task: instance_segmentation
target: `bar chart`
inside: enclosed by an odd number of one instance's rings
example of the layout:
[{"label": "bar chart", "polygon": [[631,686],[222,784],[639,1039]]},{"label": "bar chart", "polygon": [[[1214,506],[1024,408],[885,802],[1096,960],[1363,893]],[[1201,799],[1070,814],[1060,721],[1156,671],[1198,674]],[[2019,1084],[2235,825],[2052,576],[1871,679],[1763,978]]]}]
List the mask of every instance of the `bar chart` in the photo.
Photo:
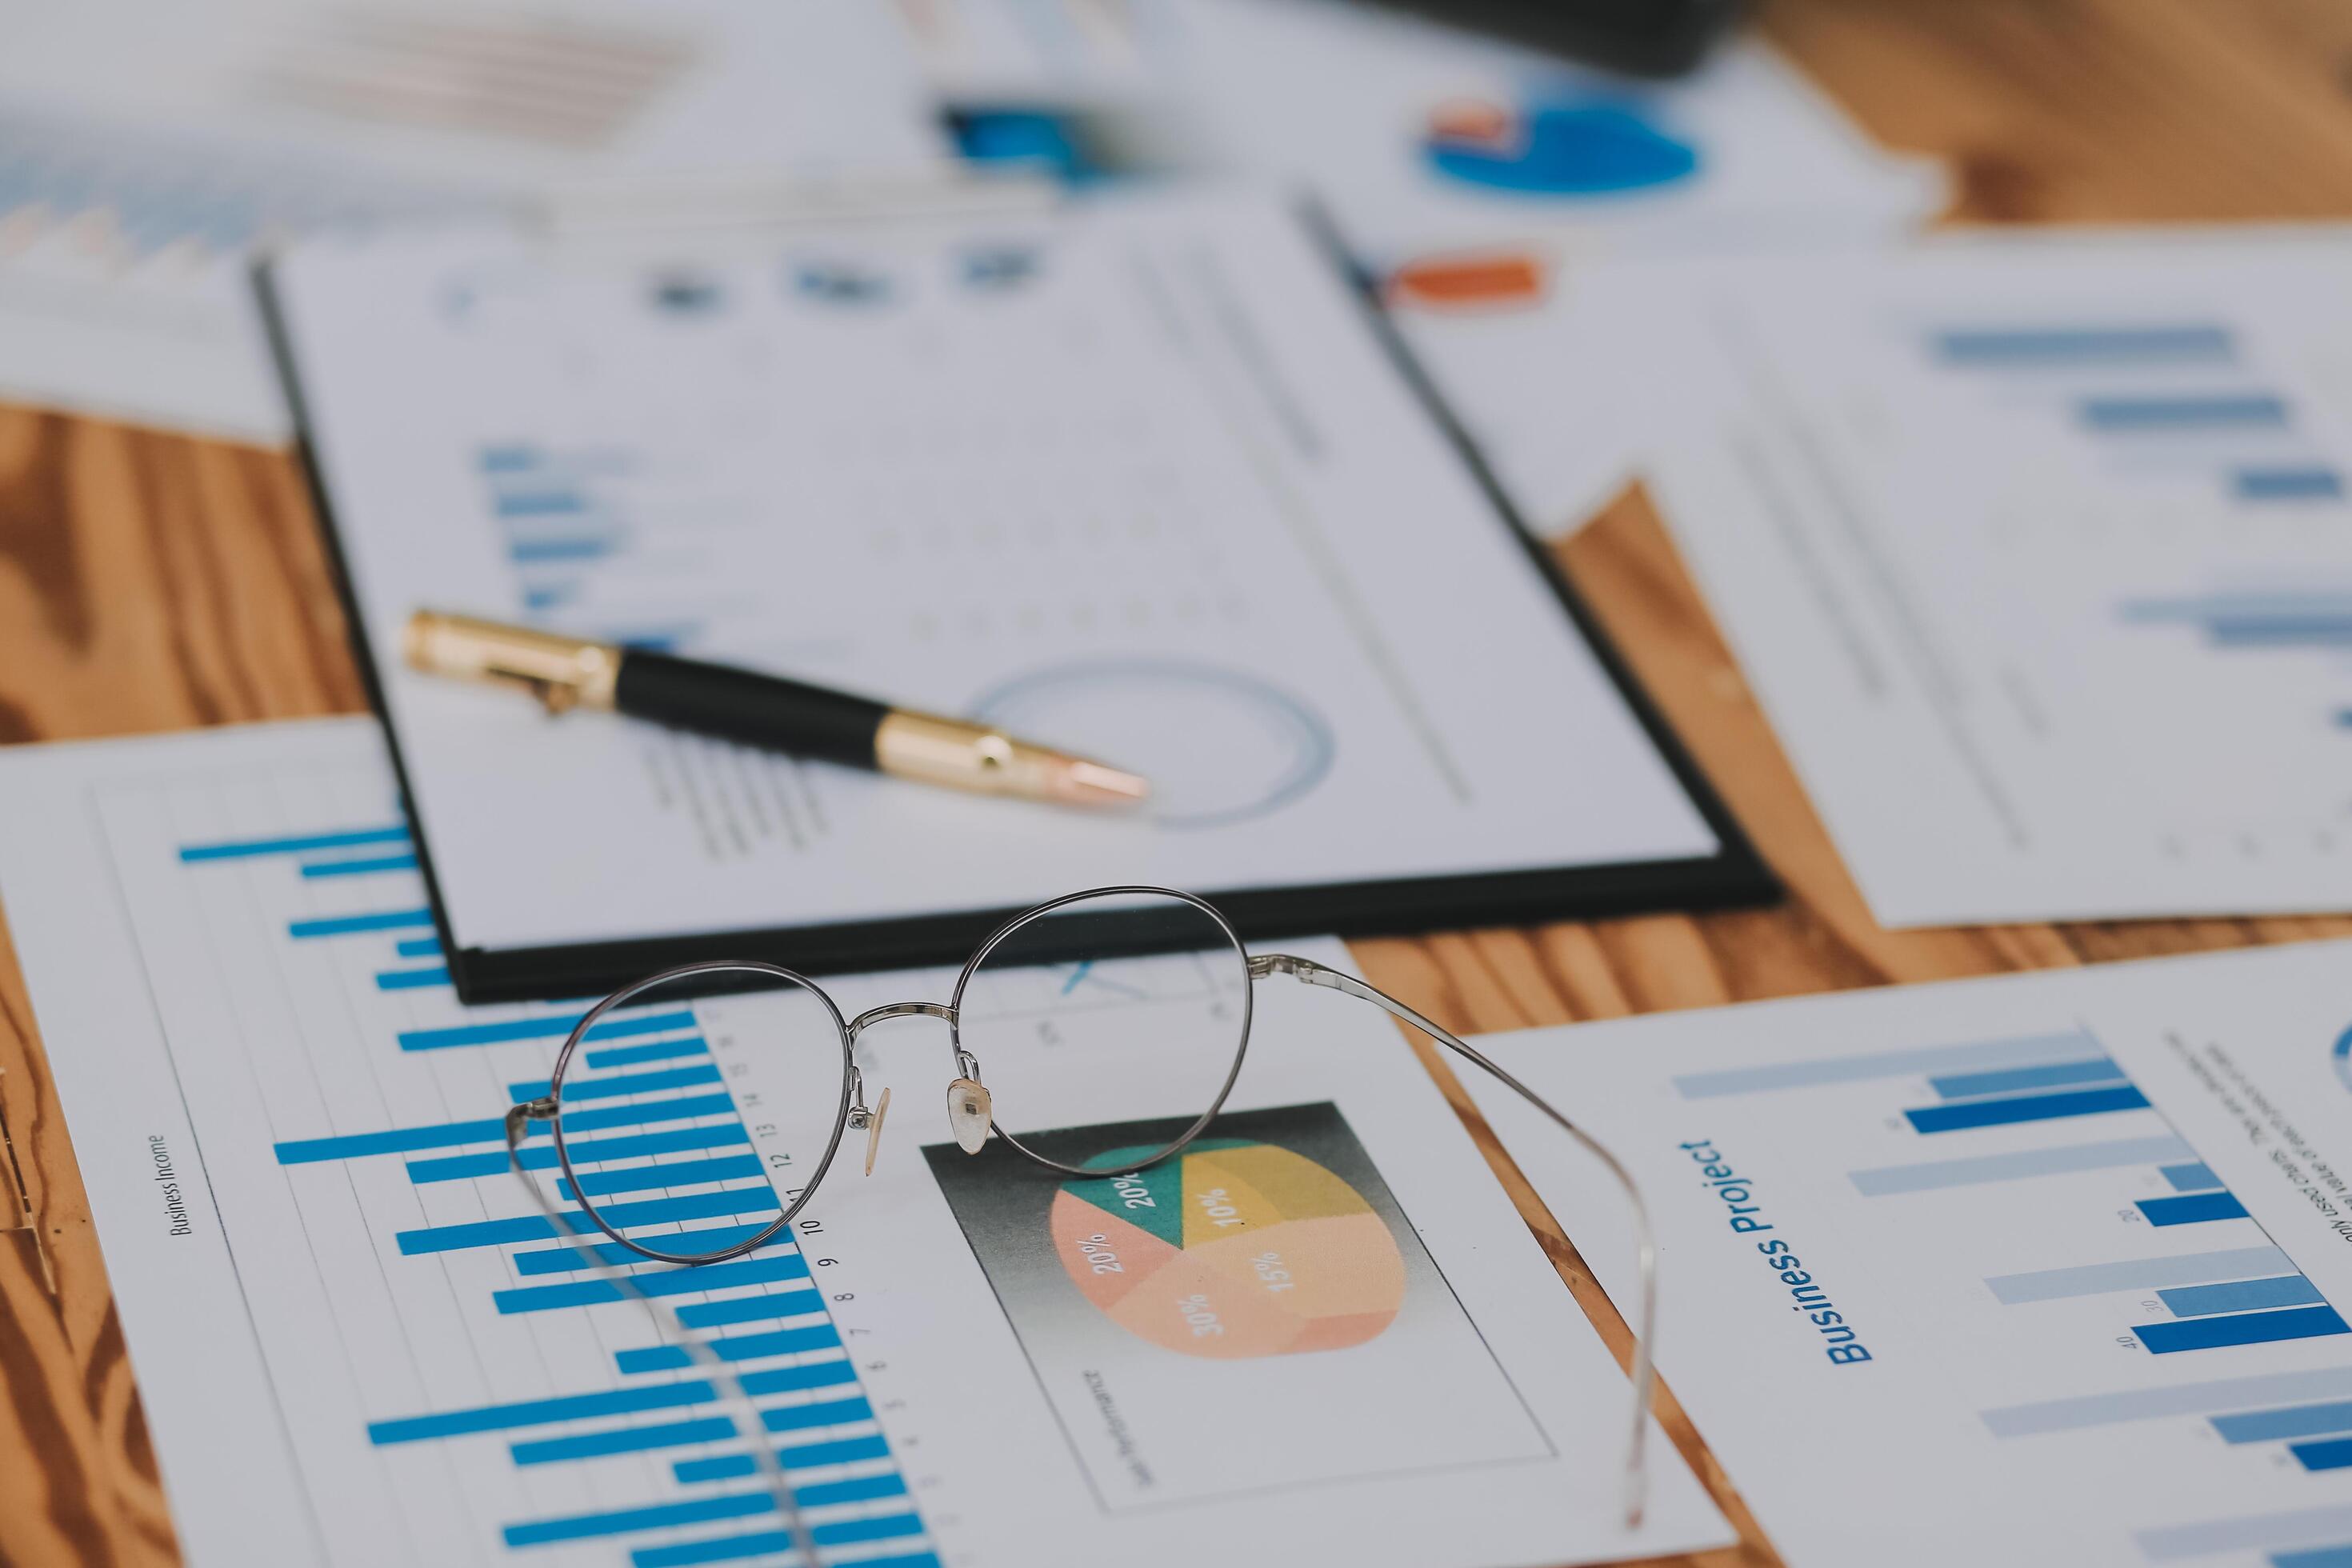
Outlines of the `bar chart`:
[{"label": "bar chart", "polygon": [[[717,1386],[607,1281],[583,1276],[588,1265],[542,1214],[517,1207],[497,1113],[278,1141],[271,1154],[289,1173],[407,1182],[439,1214],[468,1209],[504,1214],[390,1227],[387,1266],[436,1268],[463,1258],[489,1288],[458,1296],[458,1310],[534,1325],[604,1310],[603,1373],[560,1393],[420,1409],[366,1422],[365,1441],[379,1450],[423,1449],[461,1442],[495,1445],[518,1475],[584,1469],[591,1504],[502,1520],[496,1539],[508,1549],[576,1545],[589,1561],[621,1561],[639,1568],[778,1558],[793,1549]],[[924,1521],[822,1292],[792,1235],[782,1235],[749,1256],[702,1268],[639,1266],[637,1289],[673,1302],[678,1317],[731,1364],[772,1434],[824,1560],[888,1568],[936,1568]],[[578,1079],[566,1085],[575,1176],[553,1182],[559,1199],[593,1198],[607,1221],[632,1237],[671,1250],[736,1245],[772,1224],[780,1198],[712,1055],[710,1006],[674,1004],[620,1012],[591,1031]],[[326,875],[374,908],[286,919],[280,929],[289,963],[362,964],[377,994],[404,995],[447,984],[402,826],[200,841],[176,850],[185,874],[234,877],[298,893]],[[517,1008],[394,1032],[382,1045],[396,1061],[434,1062],[488,1052],[549,1051],[580,1021],[580,1008]],[[551,1173],[556,1155],[542,1125],[521,1151],[526,1169]],[[505,1082],[503,1098],[516,1103],[545,1092],[544,1076]],[[618,1244],[598,1243],[596,1257],[617,1267],[641,1263]],[[595,1233],[583,1211],[568,1208],[569,1229]]]}]

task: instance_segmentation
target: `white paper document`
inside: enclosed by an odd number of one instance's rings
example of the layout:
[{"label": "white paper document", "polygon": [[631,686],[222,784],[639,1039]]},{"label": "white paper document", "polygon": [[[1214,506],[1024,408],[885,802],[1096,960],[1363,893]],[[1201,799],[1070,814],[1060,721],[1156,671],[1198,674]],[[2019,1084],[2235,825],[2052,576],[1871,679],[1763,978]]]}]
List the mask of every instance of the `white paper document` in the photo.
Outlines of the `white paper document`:
[{"label": "white paper document", "polygon": [[[2352,945],[2333,943],[1879,991],[1495,1037],[1479,1043],[1615,1152],[1642,1183],[1661,1244],[1663,1376],[1785,1562],[1819,1567],[2331,1568],[2352,1550]],[[1496,1131],[1621,1306],[1628,1304],[1627,1225],[1600,1172],[1508,1097],[1465,1075]]]},{"label": "white paper document", "polygon": [[[509,1105],[541,1092],[579,1004],[465,1009],[448,993],[374,727],[342,720],[0,754],[0,889],[86,1183],[182,1551],[205,1565],[797,1563],[725,1406],[644,1307],[590,1275],[506,1168],[499,1121]],[[1694,1477],[1654,1431],[1649,1522],[1628,1532],[1619,1508],[1625,1381],[1449,1108],[1383,1015],[1276,978],[1259,987],[1251,1052],[1227,1113],[1188,1154],[1126,1179],[1059,1179],[995,1146],[972,1158],[950,1142],[940,1097],[957,1065],[939,1019],[883,1024],[858,1043],[867,1098],[898,1090],[867,1176],[845,1150],[786,1240],[698,1270],[647,1265],[636,1276],[735,1364],[790,1468],[824,1568],[1358,1563],[1474,1568],[1675,1554],[1730,1539]],[[564,1089],[577,1180],[635,1240],[680,1249],[752,1235],[817,1164],[842,1069],[836,1040],[788,1049],[772,992],[624,1009],[598,1025]],[[998,1113],[1056,1152],[1107,1155],[1203,1108],[1171,1101],[1169,1065],[1236,1033],[1234,1002],[1178,954],[1053,971],[998,970],[963,997],[964,1029],[984,1028]],[[950,994],[951,973],[828,981],[844,1010]],[[1084,1053],[1040,1025],[1076,988],[1118,1045]],[[543,1131],[524,1155],[553,1184]],[[1316,940],[1297,950],[1344,965],[1344,949]]]},{"label": "white paper document", "polygon": [[258,248],[305,234],[544,211],[557,193],[586,181],[755,170],[772,178],[917,169],[945,155],[929,99],[887,8],[844,0],[544,3],[506,0],[456,10],[404,0],[327,7],[280,0],[176,8],[125,0],[77,0],[71,5],[12,4],[0,10],[8,43],[0,52],[0,396],[251,442],[284,441],[288,421],[251,306],[247,269]]},{"label": "white paper document", "polygon": [[1886,925],[2339,910],[2352,898],[2352,317],[2340,301],[2352,234],[2313,230],[2221,240],[2173,235],[1969,240],[1869,256],[1656,270],[1652,395],[1673,432],[1652,474],[1665,518],[1874,913]]},{"label": "white paper document", "polygon": [[[1717,839],[1554,594],[1376,338],[1358,300],[1281,205],[1246,196],[1120,202],[1049,216],[810,236],[744,257],[574,263],[489,246],[314,247],[283,269],[284,310],[332,514],[436,877],[460,947],[489,949],[1022,907],[1080,886],[1134,881],[1213,891],[1713,858]],[[1146,774],[1156,791],[1147,812],[1105,815],[975,797],[716,743],[604,714],[541,719],[512,693],[416,674],[394,664],[406,617],[428,605],[726,660],[1002,726]]]}]

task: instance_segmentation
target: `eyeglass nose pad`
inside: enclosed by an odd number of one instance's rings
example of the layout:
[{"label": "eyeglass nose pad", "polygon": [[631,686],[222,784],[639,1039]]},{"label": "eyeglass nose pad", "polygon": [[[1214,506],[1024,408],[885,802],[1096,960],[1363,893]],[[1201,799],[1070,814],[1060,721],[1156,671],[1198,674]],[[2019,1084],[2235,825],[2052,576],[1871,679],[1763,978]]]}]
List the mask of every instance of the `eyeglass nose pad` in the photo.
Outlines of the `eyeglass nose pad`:
[{"label": "eyeglass nose pad", "polygon": [[987,1142],[992,1122],[992,1100],[989,1090],[974,1078],[960,1077],[951,1082],[948,1090],[949,1121],[957,1142],[967,1154],[978,1154]]},{"label": "eyeglass nose pad", "polygon": [[871,1176],[878,1152],[881,1131],[890,1103],[891,1090],[887,1086],[882,1091],[875,1108],[869,1112],[862,1105],[853,1108],[849,1120],[851,1127],[866,1129],[868,1135],[863,1173]]}]

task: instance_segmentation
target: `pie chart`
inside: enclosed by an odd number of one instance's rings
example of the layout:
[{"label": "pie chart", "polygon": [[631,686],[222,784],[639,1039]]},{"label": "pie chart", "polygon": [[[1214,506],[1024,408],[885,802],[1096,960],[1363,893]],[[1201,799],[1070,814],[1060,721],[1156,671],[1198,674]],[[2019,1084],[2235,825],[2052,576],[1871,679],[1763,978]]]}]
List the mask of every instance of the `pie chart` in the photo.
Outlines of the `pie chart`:
[{"label": "pie chart", "polygon": [[[1314,1161],[1277,1145],[1242,1140],[1202,1139],[1174,1159],[1130,1175],[1071,1181],[1056,1192],[1049,1217],[1055,1250],[1074,1284],[1096,1308],[1135,1336],[1179,1354],[1232,1360],[1341,1349],[1368,1342],[1395,1321],[1407,1280],[1402,1254],[1387,1224],[1352,1186]],[[1104,1152],[1088,1163],[1111,1168],[1150,1153],[1156,1144]]]}]

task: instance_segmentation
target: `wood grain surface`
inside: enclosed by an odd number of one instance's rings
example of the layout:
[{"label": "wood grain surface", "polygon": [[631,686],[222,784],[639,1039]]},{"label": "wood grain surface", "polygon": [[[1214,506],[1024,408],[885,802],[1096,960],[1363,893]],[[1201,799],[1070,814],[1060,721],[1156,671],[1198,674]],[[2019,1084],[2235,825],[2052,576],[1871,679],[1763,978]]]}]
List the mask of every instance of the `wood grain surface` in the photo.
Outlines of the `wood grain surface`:
[{"label": "wood grain surface", "polygon": [[[2352,216],[2352,8],[2336,0],[1779,0],[1761,8],[1766,33],[1890,147],[1943,156],[1955,173],[1954,220],[1966,222],[2286,220]],[[0,405],[0,743],[56,740],[362,710],[332,586],[294,463],[289,456]],[[1790,890],[1775,909],[1429,934],[1355,945],[1367,975],[1452,1028],[1476,1032],[1844,988],[2352,933],[2352,919],[2211,921],[1885,932],[1871,921],[1646,501],[1629,492],[1559,553],[1679,732]],[[0,931],[0,1564],[173,1563],[178,1555],[85,1195],[13,952]],[[1578,1297],[1622,1357],[1626,1331],[1576,1255],[1433,1058],[1435,1070]],[[1715,1568],[1778,1562],[1667,1392],[1667,1427],[1742,1529],[1744,1546],[1696,1560]]]}]

